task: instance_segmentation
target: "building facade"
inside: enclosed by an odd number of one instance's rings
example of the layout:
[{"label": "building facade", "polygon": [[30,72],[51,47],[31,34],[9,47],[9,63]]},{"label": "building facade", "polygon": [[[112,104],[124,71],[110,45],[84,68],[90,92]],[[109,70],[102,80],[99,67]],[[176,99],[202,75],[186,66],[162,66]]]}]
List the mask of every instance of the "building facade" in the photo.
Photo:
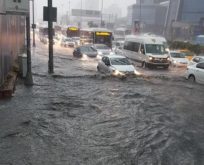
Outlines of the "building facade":
[{"label": "building facade", "polygon": [[5,81],[8,74],[12,69],[13,64],[17,61],[18,57],[19,54],[24,47],[25,45],[25,16],[22,16],[18,14],[16,15],[10,13],[6,13],[4,3],[6,1],[1,0],[0,3],[0,88],[4,82]]},{"label": "building facade", "polygon": [[164,26],[164,22],[165,22],[167,6],[163,5],[162,4],[161,6],[159,2],[155,2],[155,0],[147,0],[143,1],[141,0],[141,4],[140,5],[140,0],[138,0],[137,3],[128,7],[128,16],[127,14],[128,20],[128,25],[132,27],[133,31],[133,32],[138,30],[136,29],[135,28],[135,24],[139,23],[140,25],[140,31],[145,32],[150,32],[158,34],[162,34],[162,33]]},{"label": "building facade", "polygon": [[89,10],[99,10],[100,6],[100,0],[85,0],[84,9]]},{"label": "building facade", "polygon": [[204,34],[204,5],[203,0],[193,0],[195,1],[189,0],[170,0],[167,15],[166,22],[165,35],[169,38],[173,40],[177,39],[186,40],[191,40],[192,37],[196,35],[203,34]]}]

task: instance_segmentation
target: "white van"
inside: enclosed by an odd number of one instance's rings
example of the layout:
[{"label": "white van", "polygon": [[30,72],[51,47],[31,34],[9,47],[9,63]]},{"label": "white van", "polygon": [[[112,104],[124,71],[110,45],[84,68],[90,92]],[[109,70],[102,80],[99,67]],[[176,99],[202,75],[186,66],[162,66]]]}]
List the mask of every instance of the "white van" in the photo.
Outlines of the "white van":
[{"label": "white van", "polygon": [[132,35],[126,36],[124,45],[123,50],[123,55],[124,55],[130,59],[141,63],[144,68],[147,67],[154,67],[152,66],[158,67],[162,67],[167,69],[169,67],[170,61],[169,63],[170,57],[169,59],[169,54],[166,50],[166,41],[164,37],[153,35],[148,35],[142,34],[144,35]]}]

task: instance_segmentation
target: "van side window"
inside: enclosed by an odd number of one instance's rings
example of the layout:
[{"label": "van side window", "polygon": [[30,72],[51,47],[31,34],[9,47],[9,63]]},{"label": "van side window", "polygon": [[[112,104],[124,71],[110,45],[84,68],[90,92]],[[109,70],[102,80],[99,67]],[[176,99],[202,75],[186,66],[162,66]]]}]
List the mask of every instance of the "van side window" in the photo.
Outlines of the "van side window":
[{"label": "van side window", "polygon": [[127,40],[124,44],[124,49],[128,50],[128,43]]},{"label": "van side window", "polygon": [[134,42],[134,50],[132,51],[138,52],[139,51],[140,43],[138,43]]},{"label": "van side window", "polygon": [[128,45],[128,50],[133,51],[134,51],[134,47],[133,42],[129,42]]},{"label": "van side window", "polygon": [[140,50],[142,54],[145,54],[145,51],[144,44],[141,44]]},{"label": "van side window", "polygon": [[139,51],[140,43],[133,42],[129,41],[127,41],[126,43],[125,41],[124,48],[124,49],[132,51],[137,52]]}]

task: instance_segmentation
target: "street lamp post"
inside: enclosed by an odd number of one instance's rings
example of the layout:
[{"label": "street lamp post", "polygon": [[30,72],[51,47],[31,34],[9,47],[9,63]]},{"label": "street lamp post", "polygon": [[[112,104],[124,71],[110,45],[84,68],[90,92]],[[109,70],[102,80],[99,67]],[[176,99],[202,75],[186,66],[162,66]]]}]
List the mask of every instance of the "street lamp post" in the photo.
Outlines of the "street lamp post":
[{"label": "street lamp post", "polygon": [[31,65],[31,53],[30,38],[30,14],[29,14],[27,15],[26,16],[26,37],[27,41],[26,39],[27,43],[27,72],[25,80],[25,85],[30,86],[34,85],[33,84],[32,70]]},{"label": "street lamp post", "polygon": [[54,73],[53,54],[53,24],[52,20],[53,22],[52,17],[52,0],[48,0],[48,28],[49,44],[49,56],[48,67],[48,71],[50,74]]},{"label": "street lamp post", "polygon": [[80,19],[80,23],[79,24],[81,29],[82,25],[82,0],[81,1],[81,8]]},{"label": "street lamp post", "polygon": [[140,0],[140,4],[139,17],[139,34],[141,31],[141,0]]},{"label": "street lamp post", "polygon": [[102,28],[103,20],[103,0],[102,0],[101,5],[101,26]]},{"label": "street lamp post", "polygon": [[35,38],[35,29],[36,27],[35,22],[35,18],[34,5],[34,0],[32,0],[32,7],[33,21],[32,27],[33,31],[33,47],[36,47]]},{"label": "street lamp post", "polygon": [[71,20],[69,19],[71,19],[70,14],[71,16],[71,12],[70,9],[71,11],[70,7],[71,9],[70,5],[71,7],[70,0],[69,1],[69,13],[68,18],[69,22],[68,20],[69,24],[71,24]]}]

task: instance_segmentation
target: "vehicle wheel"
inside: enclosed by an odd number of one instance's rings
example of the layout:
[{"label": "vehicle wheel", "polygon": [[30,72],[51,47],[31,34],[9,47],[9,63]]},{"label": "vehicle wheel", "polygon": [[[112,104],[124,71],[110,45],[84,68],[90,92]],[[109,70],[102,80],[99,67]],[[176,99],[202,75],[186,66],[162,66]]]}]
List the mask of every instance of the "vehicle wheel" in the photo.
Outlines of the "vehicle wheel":
[{"label": "vehicle wheel", "polygon": [[97,71],[100,72],[99,66],[97,66]]},{"label": "vehicle wheel", "polygon": [[142,68],[145,68],[143,69],[147,68],[147,67],[145,60],[142,64]]},{"label": "vehicle wheel", "polygon": [[169,66],[165,66],[164,69],[167,70],[169,69]]},{"label": "vehicle wheel", "polygon": [[194,75],[190,75],[188,79],[190,82],[195,82],[195,76]]}]

